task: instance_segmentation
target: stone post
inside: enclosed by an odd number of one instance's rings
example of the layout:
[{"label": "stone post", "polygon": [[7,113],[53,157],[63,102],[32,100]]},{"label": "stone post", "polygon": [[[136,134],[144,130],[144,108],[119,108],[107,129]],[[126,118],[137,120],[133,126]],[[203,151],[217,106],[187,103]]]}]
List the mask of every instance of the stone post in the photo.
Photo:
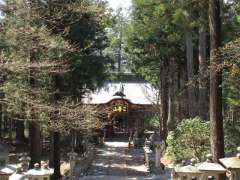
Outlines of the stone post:
[{"label": "stone post", "polygon": [[161,147],[159,143],[157,146],[156,144],[155,151],[155,166],[156,168],[160,168],[161,164]]},{"label": "stone post", "polygon": [[151,142],[147,139],[149,138],[145,138],[144,146],[146,147],[150,147]]},{"label": "stone post", "polygon": [[89,156],[90,162],[94,159],[94,145],[90,144],[89,147],[89,152],[90,158]]},{"label": "stone post", "polygon": [[[237,157],[238,163],[240,160],[240,147],[237,148],[238,154],[237,152]],[[240,169],[239,166],[236,173],[236,177],[240,177]],[[240,164],[240,163],[239,163],[239,164]]]},{"label": "stone post", "polygon": [[74,170],[76,162],[76,158],[78,154],[74,152],[69,152],[71,153],[68,153],[70,164],[70,176],[71,178],[69,179],[73,179],[74,177]]},{"label": "stone post", "polygon": [[162,167],[163,169],[161,162],[161,157],[164,146],[164,142],[162,141],[155,141],[155,164],[156,171],[157,173],[162,171]]}]

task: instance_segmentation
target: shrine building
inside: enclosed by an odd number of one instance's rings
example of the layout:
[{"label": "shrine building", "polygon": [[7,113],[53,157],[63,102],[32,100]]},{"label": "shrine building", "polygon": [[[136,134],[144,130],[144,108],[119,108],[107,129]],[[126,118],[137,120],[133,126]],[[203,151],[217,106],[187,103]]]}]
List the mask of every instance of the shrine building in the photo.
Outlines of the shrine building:
[{"label": "shrine building", "polygon": [[84,100],[84,104],[90,104],[99,105],[104,108],[108,110],[108,117],[103,121],[108,123],[106,123],[107,135],[113,135],[117,133],[128,133],[132,131],[145,129],[147,125],[147,120],[151,117],[155,115],[156,109],[154,105],[155,103],[156,92],[152,86],[146,81],[131,74],[124,74],[120,80],[110,81],[105,82],[103,87],[97,91],[93,93],[88,95]]}]

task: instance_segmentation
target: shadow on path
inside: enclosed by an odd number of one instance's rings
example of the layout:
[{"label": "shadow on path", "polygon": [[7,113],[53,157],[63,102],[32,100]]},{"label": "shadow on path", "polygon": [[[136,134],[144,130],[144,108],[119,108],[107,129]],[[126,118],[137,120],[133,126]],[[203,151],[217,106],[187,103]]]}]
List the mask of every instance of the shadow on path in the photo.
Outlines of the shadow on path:
[{"label": "shadow on path", "polygon": [[110,176],[117,176],[122,178],[125,177],[131,177],[146,176],[147,174],[147,170],[144,164],[144,157],[143,150],[139,149],[128,149],[128,142],[124,141],[120,142],[119,141],[117,142],[112,139],[110,141],[106,142],[102,148],[98,148],[96,151],[96,157],[93,163],[88,172],[88,176],[84,178],[85,180],[89,176],[101,177]]},{"label": "shadow on path", "polygon": [[85,180],[170,180],[170,172],[156,176],[149,176],[146,166],[144,164],[144,154],[143,149],[128,149],[128,143],[126,138],[120,139],[118,138],[108,139],[108,140],[103,147],[96,149],[96,157],[93,163],[88,172],[87,176],[78,179]]}]

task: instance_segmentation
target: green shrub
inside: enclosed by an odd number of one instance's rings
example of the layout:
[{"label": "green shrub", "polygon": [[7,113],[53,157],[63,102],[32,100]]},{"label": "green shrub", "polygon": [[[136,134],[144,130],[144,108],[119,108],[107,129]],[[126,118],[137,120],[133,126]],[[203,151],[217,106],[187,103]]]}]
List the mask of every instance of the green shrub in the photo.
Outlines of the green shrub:
[{"label": "green shrub", "polygon": [[207,153],[209,153],[210,149],[210,143],[209,139],[210,135],[209,128],[209,123],[202,120],[198,117],[196,117],[192,119],[184,119],[177,127],[174,131],[169,133],[167,140],[168,148],[167,146],[167,151],[168,155],[172,157],[174,160],[179,161],[183,159],[190,159],[194,157],[200,161],[203,160]]},{"label": "green shrub", "polygon": [[227,119],[225,119],[224,124],[224,134],[225,152],[227,154],[231,154],[235,153],[237,148],[240,144],[240,121],[234,121]]},{"label": "green shrub", "polygon": [[145,124],[147,125],[148,129],[152,130],[159,129],[160,123],[159,115],[154,115],[156,116],[153,116],[149,118],[145,119]]}]

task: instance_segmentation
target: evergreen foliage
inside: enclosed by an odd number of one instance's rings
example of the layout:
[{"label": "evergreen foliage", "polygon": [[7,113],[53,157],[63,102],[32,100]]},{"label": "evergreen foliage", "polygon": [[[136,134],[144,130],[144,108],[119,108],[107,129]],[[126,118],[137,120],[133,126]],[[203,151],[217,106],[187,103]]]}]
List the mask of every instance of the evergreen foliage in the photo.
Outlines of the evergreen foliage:
[{"label": "evergreen foliage", "polygon": [[[1,62],[1,75],[3,82],[1,89],[6,96],[0,101],[5,103],[6,110],[11,118],[18,120],[41,121],[48,123],[58,131],[70,131],[71,128],[76,128],[74,122],[66,124],[66,117],[70,122],[79,120],[78,124],[80,129],[84,129],[88,128],[84,122],[85,116],[90,117],[91,112],[81,105],[81,99],[86,93],[94,90],[101,85],[106,76],[106,67],[108,67],[109,58],[101,54],[107,44],[107,40],[105,28],[110,23],[110,16],[107,10],[104,2],[96,1],[33,1],[29,2],[24,0],[16,1],[9,0],[2,8],[5,14],[2,24],[1,41],[2,45]],[[95,128],[100,125],[96,120],[98,116],[96,111],[101,109],[92,106],[92,117],[87,120],[89,128],[96,124]],[[61,123],[65,123],[66,128],[60,126]],[[84,124],[80,127],[79,121]]]},{"label": "evergreen foliage", "polygon": [[236,145],[237,147],[240,143],[240,138],[239,140],[240,134],[240,121],[238,120],[234,120],[231,118],[227,119],[227,117],[224,122],[224,134],[225,150],[227,155],[234,155],[232,156],[236,155],[234,154],[236,150]]},{"label": "evergreen foliage", "polygon": [[5,82],[1,88],[5,95],[4,102],[7,102],[7,111],[11,114],[12,118],[23,120],[25,119],[32,120],[39,120],[40,114],[48,109],[48,104],[51,100],[53,94],[52,85],[52,73],[64,71],[64,66],[66,55],[68,52],[72,51],[72,47],[60,36],[53,36],[46,26],[38,23],[40,18],[40,17],[34,10],[32,5],[23,0],[18,1],[6,1],[7,5],[6,8],[10,9],[6,14],[3,23],[3,29],[1,33],[1,39],[3,40],[4,46],[2,49],[1,65]]},{"label": "evergreen foliage", "polygon": [[170,132],[167,141],[168,146],[167,149],[168,154],[173,158],[178,161],[188,159],[195,158],[199,161],[203,161],[204,160],[207,153],[209,153],[210,147],[210,143],[209,139],[210,135],[209,128],[209,123],[204,121],[198,117],[196,117],[192,119],[186,119],[181,122],[174,131]]},{"label": "evergreen foliage", "polygon": [[112,25],[112,21],[110,12],[106,7],[106,1],[76,0],[72,0],[68,1],[62,0],[53,1],[49,0],[40,4],[39,13],[43,15],[43,21],[54,34],[61,35],[67,42],[73,46],[75,51],[68,55],[68,61],[70,65],[69,71],[65,77],[64,91],[67,95],[79,100],[87,93],[95,90],[100,86],[107,77],[107,68],[109,68],[111,61],[109,57],[103,53],[105,49],[109,44],[106,28]]},{"label": "evergreen foliage", "polygon": [[160,123],[159,116],[157,115],[154,116],[145,120],[145,124],[146,124],[148,128],[154,130],[159,129]]}]

